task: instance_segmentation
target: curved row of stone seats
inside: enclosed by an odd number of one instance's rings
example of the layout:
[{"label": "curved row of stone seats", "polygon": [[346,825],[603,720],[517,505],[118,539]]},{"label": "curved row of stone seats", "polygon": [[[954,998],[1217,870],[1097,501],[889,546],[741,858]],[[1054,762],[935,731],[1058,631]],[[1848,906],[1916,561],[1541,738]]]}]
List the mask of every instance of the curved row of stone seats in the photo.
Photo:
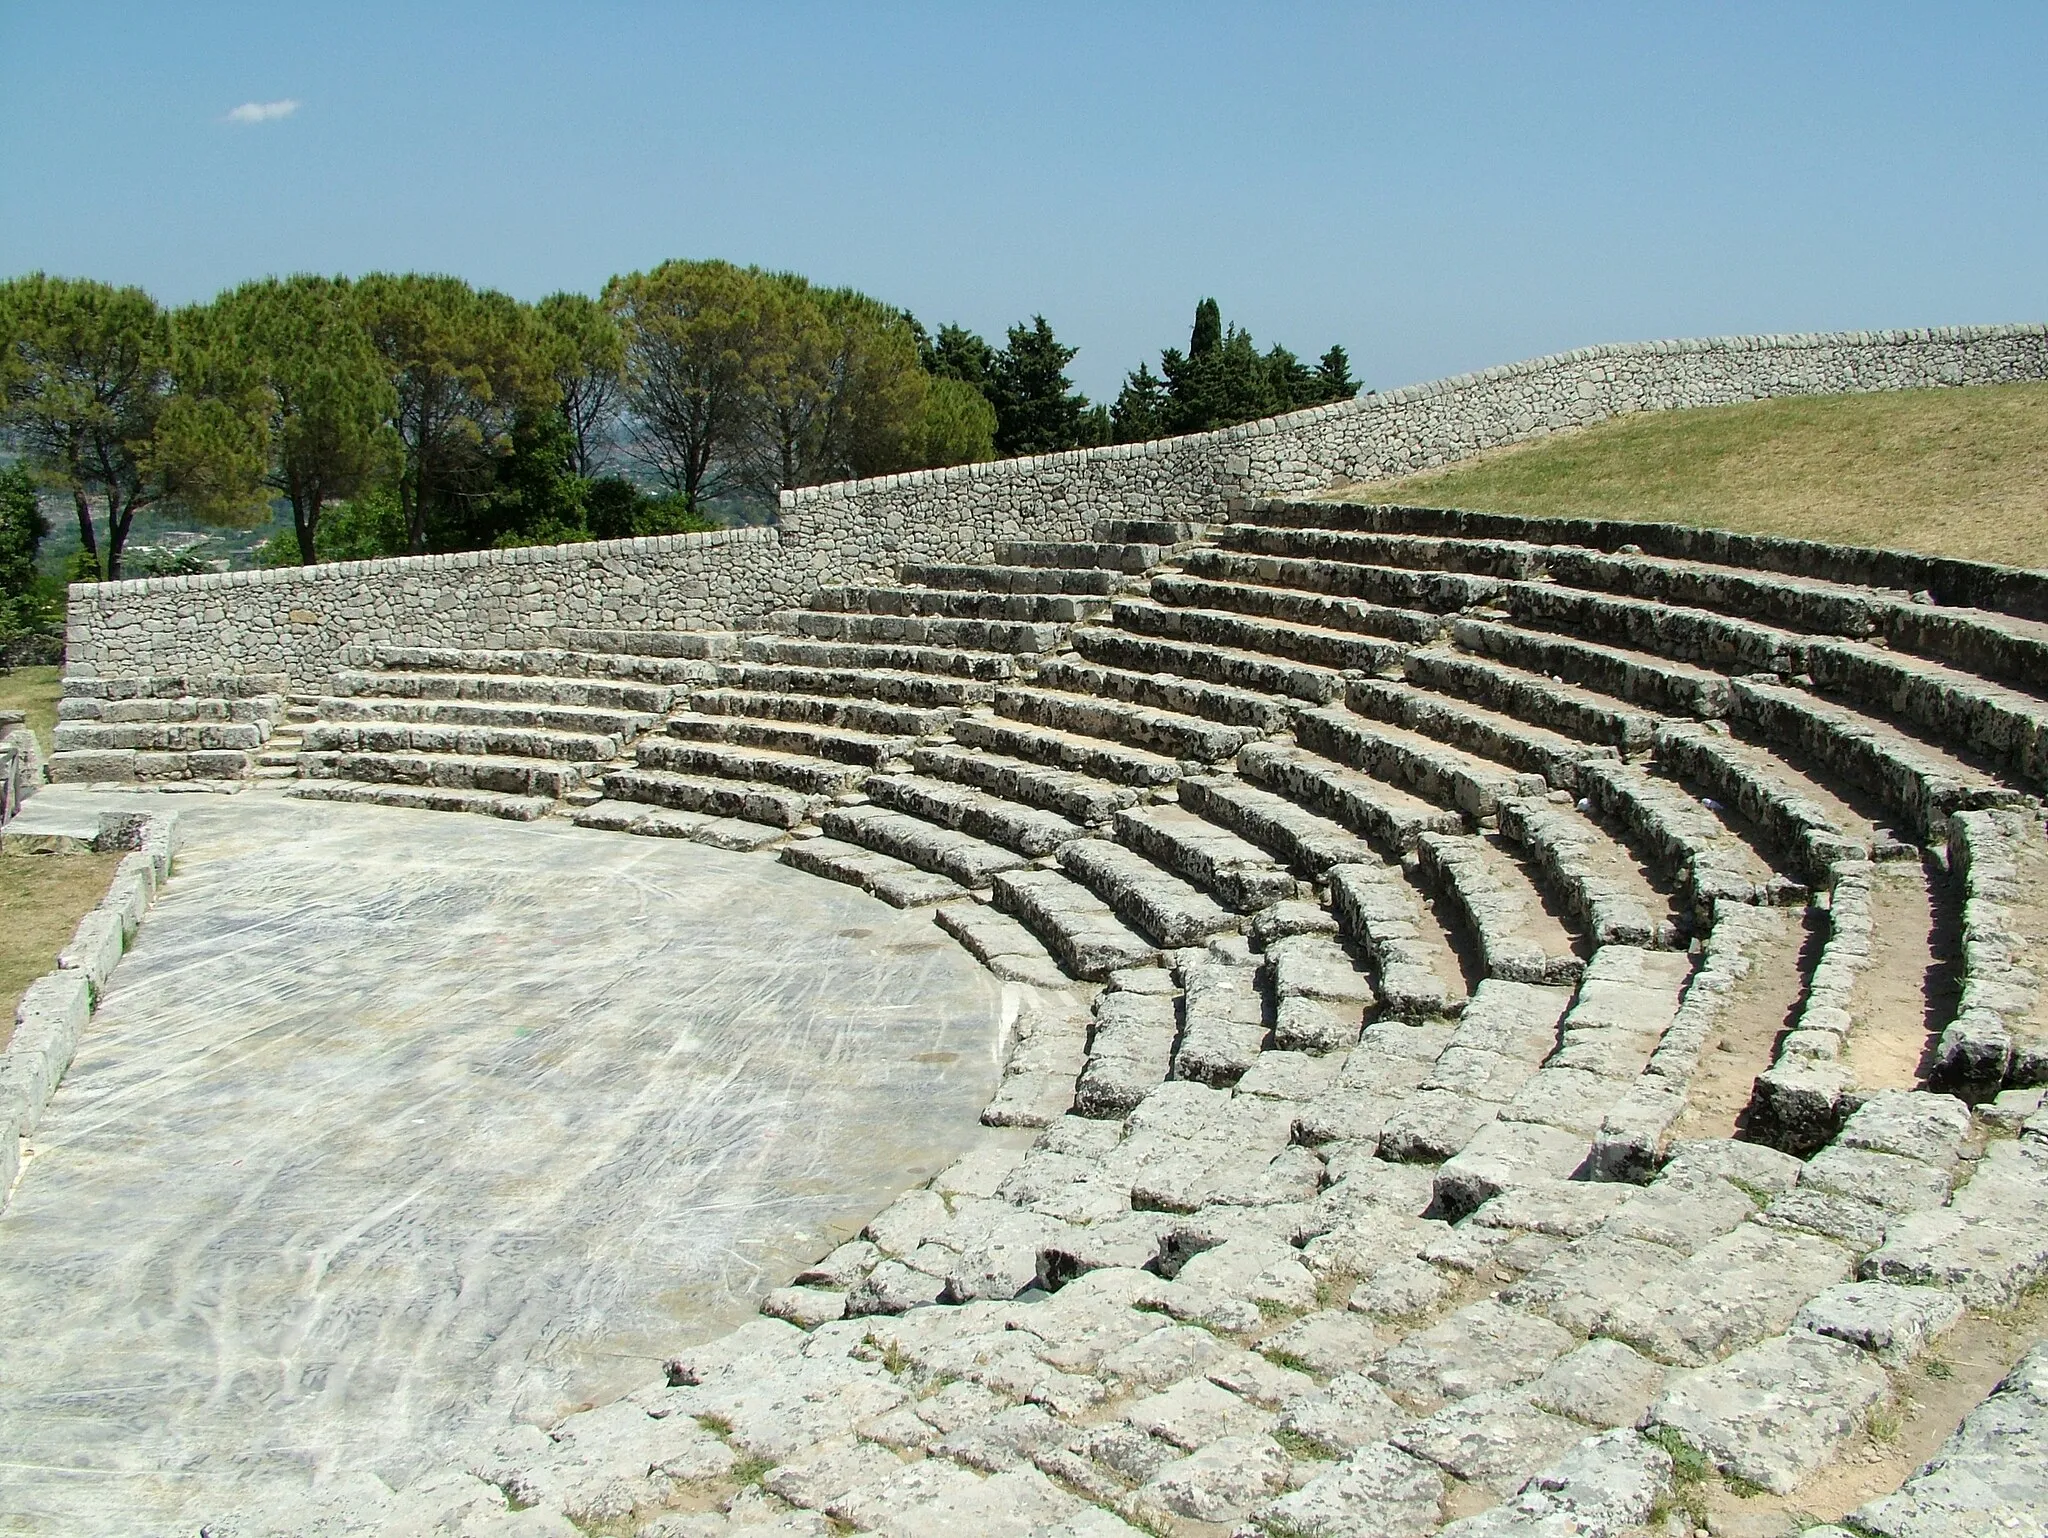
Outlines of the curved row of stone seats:
[{"label": "curved row of stone seats", "polygon": [[543,816],[565,797],[589,798],[588,785],[669,711],[682,689],[711,680],[714,658],[731,654],[736,640],[722,633],[561,632],[557,646],[522,649],[377,647],[347,658],[302,730],[294,797],[487,813],[519,821]]},{"label": "curved row of stone seats", "polygon": [[985,621],[1072,624],[1107,612],[1113,599],[1106,595],[1006,591],[906,583],[902,585],[871,585],[822,588],[811,597],[810,608],[840,613]]},{"label": "curved row of stone seats", "polygon": [[1947,845],[1952,876],[1962,886],[1961,991],[1957,1012],[1937,1044],[1936,1059],[1941,1077],[1975,1101],[1990,1098],[2009,1086],[2021,1091],[2048,1083],[2048,1019],[2042,1015],[2042,981],[2048,965],[2048,855],[2039,821],[2015,811],[1960,812],[1951,818]]},{"label": "curved row of stone seats", "polygon": [[2048,708],[2039,699],[1934,661],[1904,656],[1860,642],[1823,640],[1716,611],[1514,578],[1430,573],[1373,564],[1369,558],[1386,555],[1386,537],[1327,529],[1253,526],[1224,530],[1226,539],[1266,551],[1304,550],[1344,568],[1347,588],[1370,601],[1429,602],[1445,611],[1492,603],[1523,625],[1616,643],[1624,648],[1740,673],[1759,672],[1811,677],[1818,687],[1838,692],[1856,704],[1965,746],[2036,784],[2048,783]]},{"label": "curved row of stone seats", "polygon": [[[1891,649],[1942,661],[2038,693],[2048,652],[2048,617],[2035,608],[2006,612],[1974,605],[2011,587],[1996,580],[1996,571],[1935,558],[1675,528],[1390,506],[1375,507],[1296,503],[1252,508],[1245,516],[1260,523],[1325,528],[1375,536],[1380,544],[1354,547],[1367,564],[1414,565],[1484,572],[1517,579],[1536,579],[1754,617],[1797,631],[1882,640]],[[1681,542],[1714,549],[1714,559],[1643,548]],[[1936,593],[1960,575],[1979,592],[1963,602]],[[1881,586],[1864,572],[1875,565],[1893,567]]]}]

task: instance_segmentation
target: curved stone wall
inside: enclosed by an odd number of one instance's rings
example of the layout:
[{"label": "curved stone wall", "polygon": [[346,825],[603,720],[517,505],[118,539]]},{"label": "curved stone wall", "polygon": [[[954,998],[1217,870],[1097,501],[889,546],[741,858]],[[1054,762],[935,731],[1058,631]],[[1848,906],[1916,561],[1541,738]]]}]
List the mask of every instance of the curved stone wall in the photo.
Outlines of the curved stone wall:
[{"label": "curved stone wall", "polygon": [[848,482],[784,493],[779,528],[115,583],[73,589],[67,645],[71,670],[92,675],[283,670],[301,690],[319,686],[348,644],[530,645],[559,628],[744,628],[806,600],[823,583],[884,577],[902,563],[985,560],[1002,539],[1082,539],[1100,518],[1215,515],[1258,497],[1310,493],[1344,481],[1372,481],[1626,412],[1723,404],[1774,396],[1999,383],[2048,377],[2048,327],[2037,325],[1688,340],[1591,347],[1199,435]]}]

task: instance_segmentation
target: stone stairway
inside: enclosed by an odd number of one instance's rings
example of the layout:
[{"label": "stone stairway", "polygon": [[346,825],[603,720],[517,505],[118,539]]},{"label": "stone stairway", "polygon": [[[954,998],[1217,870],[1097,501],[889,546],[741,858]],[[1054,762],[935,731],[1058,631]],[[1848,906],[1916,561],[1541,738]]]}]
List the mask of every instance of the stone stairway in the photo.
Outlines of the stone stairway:
[{"label": "stone stairway", "polygon": [[[1322,503],[1260,506],[1215,531],[1171,522],[1104,523],[1089,541],[1002,543],[986,565],[909,565],[895,582],[836,587],[747,637],[571,634],[530,653],[381,649],[341,676],[305,724],[296,794],[481,811],[755,850],[933,919],[1015,992],[1014,1038],[985,1122],[1038,1133],[981,1147],[764,1303],[770,1317],[687,1359],[614,1420],[722,1426],[718,1448],[774,1465],[746,1512],[866,1528],[1041,1510],[1046,1533],[1658,1532],[1712,1494],[1673,1477],[1672,1448],[1727,1474],[1729,1501],[1787,1497],[1822,1469],[1878,1466],[1871,1407],[1911,1400],[1913,1359],[1969,1308],[1986,1331],[2048,1270],[2043,974],[2048,948],[2038,626],[1839,583],[1572,547],[1442,534],[1423,513]],[[507,1489],[580,1489],[588,1468],[531,1476],[529,1447],[488,1476]],[[637,1451],[602,1493],[662,1499]],[[1952,1491],[1924,1474],[1891,1502],[1941,1512]],[[1922,906],[1885,906],[1884,872],[1925,877]],[[1958,968],[1961,999],[1937,1016],[1935,962]]]},{"label": "stone stairway", "polygon": [[116,679],[64,678],[49,774],[53,781],[134,783],[239,782],[254,776],[275,723],[285,715],[286,680],[280,675],[148,675]]},{"label": "stone stairway", "polygon": [[567,631],[553,647],[519,650],[382,647],[369,649],[336,675],[303,726],[294,797],[471,812],[531,821],[580,793],[615,764],[633,741],[661,723],[684,688],[710,679],[714,657],[731,653],[733,638],[719,635]]}]

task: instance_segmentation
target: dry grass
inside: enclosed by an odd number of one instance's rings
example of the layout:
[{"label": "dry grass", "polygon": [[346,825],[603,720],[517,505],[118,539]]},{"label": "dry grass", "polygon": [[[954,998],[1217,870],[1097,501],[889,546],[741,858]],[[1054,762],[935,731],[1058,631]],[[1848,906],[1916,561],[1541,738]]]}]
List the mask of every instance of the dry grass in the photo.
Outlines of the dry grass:
[{"label": "dry grass", "polygon": [[2048,382],[1783,399],[1735,406],[1634,414],[1592,427],[1494,451],[1442,469],[1346,489],[1345,500],[1394,501],[1530,514],[1662,521],[1910,550],[2048,568]]},{"label": "dry grass", "polygon": [[26,712],[29,725],[36,731],[46,758],[52,749],[61,668],[54,666],[36,666],[0,671],[0,710],[22,710]]},{"label": "dry grass", "polygon": [[0,1009],[0,1047],[12,1034],[16,1005],[27,986],[52,967],[80,918],[102,900],[122,855],[118,853],[60,855],[10,855],[0,858]]}]

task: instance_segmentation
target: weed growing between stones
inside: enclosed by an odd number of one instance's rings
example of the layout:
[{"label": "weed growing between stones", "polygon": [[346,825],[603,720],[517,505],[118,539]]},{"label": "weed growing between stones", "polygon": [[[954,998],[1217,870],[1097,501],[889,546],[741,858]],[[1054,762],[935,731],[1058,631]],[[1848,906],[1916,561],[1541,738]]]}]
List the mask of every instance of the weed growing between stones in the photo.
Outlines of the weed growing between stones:
[{"label": "weed growing between stones", "polygon": [[733,1429],[731,1422],[724,1417],[716,1414],[706,1413],[695,1417],[698,1424],[704,1429],[722,1438],[729,1437]]},{"label": "weed growing between stones", "polygon": [[1332,1453],[1321,1444],[1285,1426],[1273,1428],[1267,1435],[1293,1458],[1307,1460],[1332,1461]]},{"label": "weed growing between stones", "polygon": [[727,1477],[740,1487],[745,1488],[760,1485],[768,1473],[776,1466],[774,1460],[748,1454],[734,1464]]},{"label": "weed growing between stones", "polygon": [[1713,1473],[1713,1468],[1705,1453],[1668,1427],[1659,1427],[1647,1433],[1647,1438],[1668,1453],[1672,1460],[1672,1488],[1669,1496],[1659,1500],[1652,1510],[1652,1528],[1664,1523],[1672,1514],[1682,1514],[1696,1529],[1705,1525],[1708,1513],[1705,1491],[1705,1483]]}]

